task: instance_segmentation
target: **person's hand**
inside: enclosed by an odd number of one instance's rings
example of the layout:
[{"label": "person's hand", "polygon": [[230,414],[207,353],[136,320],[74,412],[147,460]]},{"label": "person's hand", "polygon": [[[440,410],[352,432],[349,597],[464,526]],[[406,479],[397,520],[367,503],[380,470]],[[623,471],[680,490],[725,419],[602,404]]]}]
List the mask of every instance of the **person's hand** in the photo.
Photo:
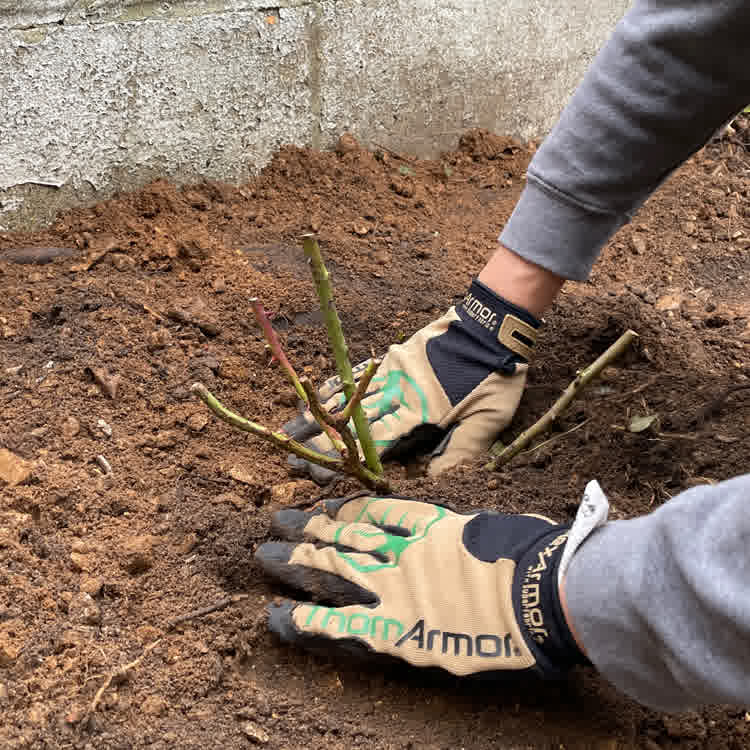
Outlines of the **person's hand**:
[{"label": "person's hand", "polygon": [[[415,334],[404,344],[391,346],[381,364],[362,403],[377,449],[383,460],[400,459],[421,453],[432,453],[428,473],[435,475],[480,455],[487,450],[498,433],[508,426],[519,404],[539,323],[531,314],[500,298],[480,282],[474,281],[461,304]],[[300,415],[281,428],[285,433],[320,452],[336,455],[335,448],[307,410],[302,409]],[[340,378],[334,376],[319,391],[320,402],[333,413],[343,408],[346,400]],[[319,483],[326,483],[335,476],[334,472],[290,455],[289,464],[299,473],[308,474]],[[367,365],[366,361],[354,368],[355,379],[359,379]]]},{"label": "person's hand", "polygon": [[[440,505],[394,497],[361,496],[330,500],[309,512],[289,508],[275,513],[271,534],[289,541],[262,543],[255,557],[268,575],[314,602],[284,600],[269,607],[269,627],[285,641],[312,649],[356,654],[385,662],[395,658],[420,667],[436,667],[458,676],[522,669],[555,678],[573,664],[586,662],[572,637],[561,610],[558,592],[558,571],[570,528],[538,516],[508,514],[486,511],[462,516]],[[589,519],[585,530],[574,525],[570,542],[577,547],[593,525]]]}]

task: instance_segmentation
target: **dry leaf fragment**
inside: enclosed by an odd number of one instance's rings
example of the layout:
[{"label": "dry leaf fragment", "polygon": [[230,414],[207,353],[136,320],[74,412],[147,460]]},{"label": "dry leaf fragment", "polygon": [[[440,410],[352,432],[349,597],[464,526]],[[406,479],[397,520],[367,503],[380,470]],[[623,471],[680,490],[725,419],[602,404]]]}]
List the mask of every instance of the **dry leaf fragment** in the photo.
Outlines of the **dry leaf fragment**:
[{"label": "dry leaf fragment", "polygon": [[650,428],[658,419],[658,414],[652,414],[654,415],[640,416],[634,416],[629,423],[628,430],[633,433],[640,433]]},{"label": "dry leaf fragment", "polygon": [[119,375],[112,375],[105,368],[95,367],[87,367],[85,371],[100,387],[106,396],[115,401],[118,390],[123,378]]}]

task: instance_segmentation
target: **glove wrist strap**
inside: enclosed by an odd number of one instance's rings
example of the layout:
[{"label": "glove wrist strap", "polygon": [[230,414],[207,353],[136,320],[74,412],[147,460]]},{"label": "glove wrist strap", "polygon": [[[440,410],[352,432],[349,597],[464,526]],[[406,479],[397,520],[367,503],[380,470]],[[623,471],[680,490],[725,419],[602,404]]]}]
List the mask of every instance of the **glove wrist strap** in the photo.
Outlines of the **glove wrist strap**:
[{"label": "glove wrist strap", "polygon": [[456,308],[458,314],[464,323],[472,328],[474,334],[495,344],[500,344],[528,362],[531,357],[541,322],[527,311],[502,298],[481,282],[475,279],[461,303]]},{"label": "glove wrist strap", "polygon": [[534,655],[542,675],[548,677],[558,677],[574,665],[589,663],[576,644],[565,619],[559,597],[558,578],[558,569],[568,537],[569,526],[557,526],[541,537],[528,549],[519,562],[513,584],[513,604],[519,626],[528,646]]}]

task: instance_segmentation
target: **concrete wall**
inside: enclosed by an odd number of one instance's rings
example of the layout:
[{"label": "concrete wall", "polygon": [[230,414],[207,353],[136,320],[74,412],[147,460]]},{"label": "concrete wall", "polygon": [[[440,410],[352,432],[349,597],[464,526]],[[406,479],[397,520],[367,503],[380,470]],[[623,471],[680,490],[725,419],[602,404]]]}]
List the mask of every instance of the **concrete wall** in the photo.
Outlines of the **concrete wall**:
[{"label": "concrete wall", "polygon": [[271,0],[192,0],[162,2],[127,0],[0,0],[0,228],[38,227],[63,207],[104,197],[164,174],[182,182],[204,176],[239,182],[264,165],[281,143],[328,147],[345,130],[369,145],[374,142],[426,156],[455,145],[459,132],[476,125],[528,138],[548,129],[594,53],[627,5],[627,0],[379,0]]}]

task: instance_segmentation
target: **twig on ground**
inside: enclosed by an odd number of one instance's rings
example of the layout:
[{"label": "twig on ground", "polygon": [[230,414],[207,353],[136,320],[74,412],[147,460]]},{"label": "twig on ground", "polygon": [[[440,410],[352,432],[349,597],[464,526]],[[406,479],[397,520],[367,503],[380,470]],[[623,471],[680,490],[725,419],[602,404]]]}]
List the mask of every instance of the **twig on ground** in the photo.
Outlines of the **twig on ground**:
[{"label": "twig on ground", "polygon": [[629,391],[621,395],[623,399],[640,393],[654,385],[659,379],[660,375],[654,375],[645,382],[636,387]]},{"label": "twig on ground", "polygon": [[546,445],[570,434],[576,431],[585,425],[590,419],[590,417],[577,424],[573,427],[562,433],[553,436],[531,448],[522,452],[524,454],[529,454],[534,452]]},{"label": "twig on ground", "polygon": [[405,156],[395,151],[390,148],[376,142],[372,142],[372,145],[388,153],[392,156],[400,160],[411,164],[415,164],[418,160],[416,158]]},{"label": "twig on ground", "polygon": [[175,618],[168,623],[167,630],[170,631],[179,625],[184,623],[224,609],[231,605],[247,599],[249,595],[245,594],[237,594],[226,597],[211,605],[188,612]]},{"label": "twig on ground", "polygon": [[155,648],[161,641],[160,639],[146,646],[142,654],[135,660],[116,669],[110,673],[95,695],[91,703],[81,719],[79,726],[83,728],[86,727],[90,719],[96,711],[107,689],[114,683],[118,683],[128,678],[131,671],[140,665],[149,652]]},{"label": "twig on ground", "polygon": [[589,366],[579,372],[574,380],[570,383],[561,396],[545,414],[533,425],[524,431],[509,445],[505,448],[501,443],[497,443],[489,450],[497,457],[485,465],[485,469],[494,470],[507,463],[530,444],[536,438],[544,434],[580,392],[593,380],[597,377],[606,366],[610,364],[624,352],[638,336],[634,331],[628,330]]},{"label": "twig on ground", "polygon": [[[305,255],[309,258],[313,277],[337,368],[347,401],[351,401],[356,393],[351,363],[349,359],[348,350],[333,298],[329,273],[323,261],[318,243],[314,235],[307,234],[302,237]],[[382,476],[383,470],[369,427],[369,423],[360,404],[356,404],[352,409],[352,419],[367,467],[377,476]]]}]

